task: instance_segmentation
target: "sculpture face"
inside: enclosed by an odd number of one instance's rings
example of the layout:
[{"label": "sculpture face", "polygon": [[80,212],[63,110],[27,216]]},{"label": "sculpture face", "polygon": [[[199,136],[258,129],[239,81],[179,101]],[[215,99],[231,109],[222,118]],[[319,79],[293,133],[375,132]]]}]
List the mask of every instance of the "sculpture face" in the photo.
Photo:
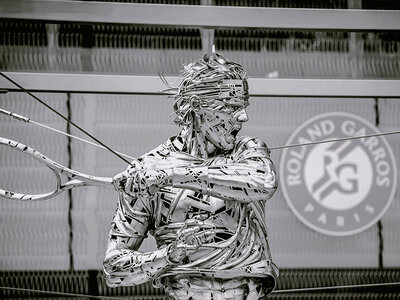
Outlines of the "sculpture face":
[{"label": "sculpture face", "polygon": [[227,151],[232,150],[235,144],[236,136],[242,127],[242,123],[246,122],[249,119],[245,108],[249,105],[248,96],[247,82],[242,80],[243,84],[232,89],[229,95],[232,98],[216,99],[210,106],[204,107],[200,107],[198,110],[199,119],[198,124],[200,130],[208,141],[217,148]]}]

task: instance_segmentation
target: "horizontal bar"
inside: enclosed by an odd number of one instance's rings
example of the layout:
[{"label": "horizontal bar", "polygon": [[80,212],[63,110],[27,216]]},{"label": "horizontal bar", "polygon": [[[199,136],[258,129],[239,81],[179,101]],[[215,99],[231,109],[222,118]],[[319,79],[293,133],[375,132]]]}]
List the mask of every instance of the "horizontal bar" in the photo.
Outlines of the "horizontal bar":
[{"label": "horizontal bar", "polygon": [[[379,97],[386,98],[400,98],[400,80],[371,80],[337,79],[296,79],[262,78],[249,78],[249,86],[250,96],[255,97],[340,97],[363,98]],[[144,76],[108,75],[53,73],[34,73],[12,72],[4,72],[4,74],[25,88],[31,91],[52,92],[89,93],[145,94],[162,95],[162,90],[167,88],[158,76]],[[3,77],[0,77],[0,89],[15,91],[19,89]],[[179,78],[175,77],[166,77],[168,82],[174,82]]]},{"label": "horizontal bar", "polygon": [[249,87],[251,96],[272,96],[295,97],[338,97],[361,98],[400,98],[400,80],[374,80],[340,79],[274,79],[254,78],[249,80]]},{"label": "horizontal bar", "polygon": [[28,0],[1,0],[0,5],[0,18],[7,19],[23,19],[56,22],[101,23],[151,25],[176,26],[212,28],[226,27],[241,28],[265,28],[277,30],[335,30],[358,31],[393,30],[400,30],[400,11],[374,10],[303,9],[281,8],[232,7],[193,5],[170,5],[148,4],[91,2],[78,1]]}]

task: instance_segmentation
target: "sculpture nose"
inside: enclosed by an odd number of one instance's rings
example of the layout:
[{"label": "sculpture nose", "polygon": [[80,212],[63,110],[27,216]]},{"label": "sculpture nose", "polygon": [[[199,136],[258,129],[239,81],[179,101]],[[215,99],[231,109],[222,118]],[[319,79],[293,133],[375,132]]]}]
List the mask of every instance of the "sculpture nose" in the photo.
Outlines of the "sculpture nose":
[{"label": "sculpture nose", "polygon": [[237,120],[240,122],[244,122],[248,121],[248,116],[246,111],[244,108],[242,109],[238,112]]}]

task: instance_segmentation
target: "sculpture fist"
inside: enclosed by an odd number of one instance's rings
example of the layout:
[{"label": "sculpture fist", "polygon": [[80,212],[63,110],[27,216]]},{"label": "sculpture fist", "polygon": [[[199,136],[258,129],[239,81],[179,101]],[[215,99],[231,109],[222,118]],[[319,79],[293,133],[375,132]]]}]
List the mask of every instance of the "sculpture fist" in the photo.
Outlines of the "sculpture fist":
[{"label": "sculpture fist", "polygon": [[131,196],[153,196],[160,188],[171,184],[171,174],[173,173],[168,170],[149,170],[145,169],[138,163],[133,167],[129,167],[127,170],[120,173],[113,177],[113,184],[114,188],[118,191],[123,191]]},{"label": "sculpture fist", "polygon": [[200,226],[195,226],[191,228],[187,228],[187,222],[177,231],[177,237],[176,241],[169,246],[168,256],[168,260],[173,263],[177,264],[181,263],[184,259],[192,254],[198,250],[200,246],[207,242],[212,241],[215,236],[214,232],[210,230],[207,230],[200,232]]},{"label": "sculpture fist", "polygon": [[115,190],[119,191],[123,191],[131,195],[131,192],[130,192],[132,184],[132,181],[136,174],[138,170],[139,170],[143,167],[138,163],[140,162],[133,162],[133,166],[129,166],[126,170],[114,176],[112,182],[113,185]]},{"label": "sculpture fist", "polygon": [[136,192],[143,196],[152,196],[161,188],[168,185],[171,185],[172,179],[171,173],[164,170],[140,170],[135,174],[132,186],[134,192]]}]

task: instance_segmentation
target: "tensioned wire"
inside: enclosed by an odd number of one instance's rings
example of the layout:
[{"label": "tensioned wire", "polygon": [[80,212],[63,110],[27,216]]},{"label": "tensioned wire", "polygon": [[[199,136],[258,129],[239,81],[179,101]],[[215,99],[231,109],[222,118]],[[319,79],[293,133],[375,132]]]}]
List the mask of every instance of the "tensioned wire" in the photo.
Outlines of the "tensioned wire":
[{"label": "tensioned wire", "polygon": [[72,121],[55,109],[53,108],[38,97],[33,94],[22,86],[10,78],[6,75],[0,71],[0,75],[12,83],[23,91],[29,95],[38,102],[40,103],[56,114],[67,122],[72,125],[79,130],[105,148],[122,160],[133,167],[129,161],[124,158],[108,146],[92,135],[84,129]]},{"label": "tensioned wire", "polygon": [[[89,133],[81,127],[73,122],[72,121],[50,106],[38,97],[4,74],[5,73],[0,72],[0,75],[7,79],[7,80],[11,82],[34,99],[55,113],[69,123],[94,140],[96,143],[91,142],[87,140],[61,131],[31,120],[29,118],[25,117],[0,109],[0,112],[13,117],[21,121],[32,123],[67,136],[109,151],[125,162],[131,165],[131,163],[121,156],[124,156],[130,159],[137,160],[128,155],[114,150],[109,147]],[[270,150],[276,150],[294,147],[306,146],[325,143],[343,141],[350,140],[373,137],[389,135],[400,134],[400,131],[393,131],[389,132],[385,132],[373,134],[341,138],[332,139],[305,143],[293,144],[277,146],[269,147]]]},{"label": "tensioned wire", "polygon": [[[40,123],[21,115],[16,114],[0,108],[0,113],[10,116],[17,120],[27,123],[30,123],[47,129],[58,133],[66,136],[70,138],[73,138],[86,143],[97,147],[103,149],[107,150],[107,148],[103,146],[90,141],[71,134],[51,127],[44,124]],[[130,159],[134,160],[136,159],[126,154],[116,151],[115,152]]]},{"label": "tensioned wire", "polygon": [[[400,134],[400,131],[393,131],[389,132],[384,132],[372,134],[356,136],[341,138],[330,139],[324,140],[305,143],[293,144],[269,147],[270,150],[278,150],[288,148],[306,146],[318,144],[334,142],[350,140],[382,136]],[[0,113],[2,113],[12,117],[17,120],[22,121],[26,123],[31,123],[40,126],[49,130],[53,131],[89,144],[97,147],[102,149],[109,150],[103,146],[73,135],[59,130],[40,123],[32,120],[28,118],[5,110],[0,108]],[[112,151],[114,152],[133,160],[136,160],[133,157],[118,151]]]},{"label": "tensioned wire", "polygon": [[[313,292],[329,290],[342,289],[356,288],[377,287],[391,286],[396,285],[400,285],[400,282],[390,282],[386,283],[363,284],[351,285],[330,286],[322,287],[302,288],[294,289],[276,290],[271,292],[276,294],[281,293],[289,293],[298,292],[296,293],[305,292]],[[98,296],[86,294],[81,294],[62,292],[49,291],[32,289],[18,288],[4,286],[0,286],[0,289],[14,291],[29,292],[45,294],[49,294],[57,296],[83,297],[97,299],[123,300],[127,298],[131,298],[133,296],[127,296],[123,298],[119,297],[107,296]],[[153,299],[159,295],[147,295],[143,296],[141,295],[137,298],[144,299]]]},{"label": "tensioned wire", "polygon": [[287,148],[305,146],[306,146],[325,143],[342,141],[359,139],[372,137],[383,136],[387,135],[400,134],[400,131],[393,131],[389,132],[384,132],[380,133],[372,134],[357,136],[341,138],[323,140],[319,141],[305,143],[293,144],[285,145],[281,146],[269,147],[270,150],[274,150]]}]

